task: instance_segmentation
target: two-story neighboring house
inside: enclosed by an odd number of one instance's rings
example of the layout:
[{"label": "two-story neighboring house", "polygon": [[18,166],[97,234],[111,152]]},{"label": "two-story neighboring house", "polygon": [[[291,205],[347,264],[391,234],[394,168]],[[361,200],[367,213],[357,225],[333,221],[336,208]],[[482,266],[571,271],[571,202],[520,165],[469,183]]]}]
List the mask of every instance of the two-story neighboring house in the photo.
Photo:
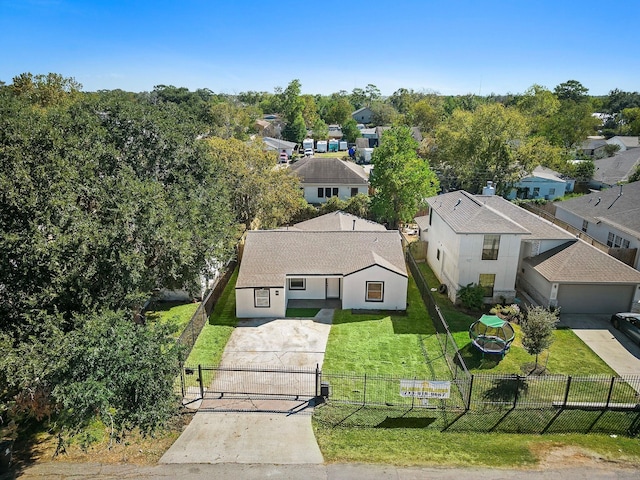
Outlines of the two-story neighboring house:
[{"label": "two-story neighboring house", "polygon": [[640,272],[575,237],[568,232],[498,196],[492,195],[472,195],[463,191],[455,191],[427,199],[430,214],[415,219],[420,227],[420,239],[427,242],[426,259],[434,273],[446,289],[451,300],[457,300],[460,289],[470,284],[479,284],[485,290],[484,303],[513,302],[519,292],[524,292],[534,303],[547,307],[560,307],[564,313],[612,313],[618,311],[627,311],[640,305]]},{"label": "two-story neighboring house", "polygon": [[344,201],[360,193],[368,195],[368,175],[362,167],[352,162],[334,158],[311,157],[303,159],[293,164],[290,168],[293,173],[299,176],[304,193],[304,197],[309,203],[316,204],[325,203],[330,197],[337,197]]},{"label": "two-story neighboring house", "polygon": [[555,203],[556,210],[555,217],[585,232],[591,237],[608,246],[612,249],[611,253],[636,269],[640,271],[640,181],[637,181]]}]

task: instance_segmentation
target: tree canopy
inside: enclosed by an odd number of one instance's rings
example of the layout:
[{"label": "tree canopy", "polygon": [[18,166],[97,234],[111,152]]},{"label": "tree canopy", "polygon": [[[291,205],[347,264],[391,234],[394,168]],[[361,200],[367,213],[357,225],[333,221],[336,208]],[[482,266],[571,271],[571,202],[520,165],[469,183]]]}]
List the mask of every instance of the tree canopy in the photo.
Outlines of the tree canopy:
[{"label": "tree canopy", "polygon": [[372,160],[374,166],[370,179],[370,183],[374,191],[371,201],[371,209],[373,214],[378,220],[389,224],[390,228],[395,228],[399,222],[411,221],[419,209],[427,198],[436,194],[439,189],[438,179],[426,160],[419,158],[416,152],[418,145],[411,135],[411,130],[405,126],[395,126],[383,133],[382,139],[379,147],[374,150]]}]

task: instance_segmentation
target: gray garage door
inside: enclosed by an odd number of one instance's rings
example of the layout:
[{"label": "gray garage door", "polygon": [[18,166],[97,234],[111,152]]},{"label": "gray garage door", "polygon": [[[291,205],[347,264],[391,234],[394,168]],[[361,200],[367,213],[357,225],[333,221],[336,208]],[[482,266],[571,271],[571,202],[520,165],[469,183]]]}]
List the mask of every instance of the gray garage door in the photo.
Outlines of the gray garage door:
[{"label": "gray garage door", "polygon": [[561,308],[561,313],[612,313],[622,311],[628,311],[633,297],[635,286],[633,285],[626,286],[622,285],[559,285],[558,304]]}]

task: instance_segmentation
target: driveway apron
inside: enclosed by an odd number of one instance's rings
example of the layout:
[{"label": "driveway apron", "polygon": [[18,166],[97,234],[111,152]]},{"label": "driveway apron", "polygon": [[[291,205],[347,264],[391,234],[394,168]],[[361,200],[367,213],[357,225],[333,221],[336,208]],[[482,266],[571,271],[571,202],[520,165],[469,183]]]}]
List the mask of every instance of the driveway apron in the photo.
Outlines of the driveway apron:
[{"label": "driveway apron", "polygon": [[[615,329],[611,324],[609,315],[583,314],[561,314],[559,323],[572,329],[577,336],[583,341],[606,363],[620,376],[631,375],[640,376],[640,348],[621,332]],[[637,378],[635,384],[630,385],[640,394],[640,382]]]},{"label": "driveway apron", "polygon": [[[324,462],[313,433],[311,422],[313,389],[309,390],[309,380],[301,377],[309,373],[289,374],[287,382],[298,382],[308,390],[300,391],[301,398],[271,398],[259,395],[206,396],[188,427],[161,459],[159,463],[219,463],[318,464]],[[300,369],[321,368],[333,314],[333,309],[323,309],[312,319],[262,319],[240,320],[225,348],[220,366],[231,367],[246,366]],[[250,379],[255,390],[257,383],[268,389],[283,378],[276,373],[261,373]],[[221,389],[215,382],[230,382],[222,372],[209,388],[214,392]],[[242,391],[240,384],[237,391]]]}]

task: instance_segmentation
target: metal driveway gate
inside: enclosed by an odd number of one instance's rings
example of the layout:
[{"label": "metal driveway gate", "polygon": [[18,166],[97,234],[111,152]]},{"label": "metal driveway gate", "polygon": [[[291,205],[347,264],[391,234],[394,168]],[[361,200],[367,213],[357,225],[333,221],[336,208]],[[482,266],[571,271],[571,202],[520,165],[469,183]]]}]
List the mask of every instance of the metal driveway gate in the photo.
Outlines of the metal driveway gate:
[{"label": "metal driveway gate", "polygon": [[250,366],[205,366],[199,365],[195,367],[183,367],[181,374],[181,384],[183,397],[189,392],[199,394],[200,398],[247,397],[259,398],[308,399],[316,397],[320,394],[321,372],[318,365],[314,368],[268,367]]}]

